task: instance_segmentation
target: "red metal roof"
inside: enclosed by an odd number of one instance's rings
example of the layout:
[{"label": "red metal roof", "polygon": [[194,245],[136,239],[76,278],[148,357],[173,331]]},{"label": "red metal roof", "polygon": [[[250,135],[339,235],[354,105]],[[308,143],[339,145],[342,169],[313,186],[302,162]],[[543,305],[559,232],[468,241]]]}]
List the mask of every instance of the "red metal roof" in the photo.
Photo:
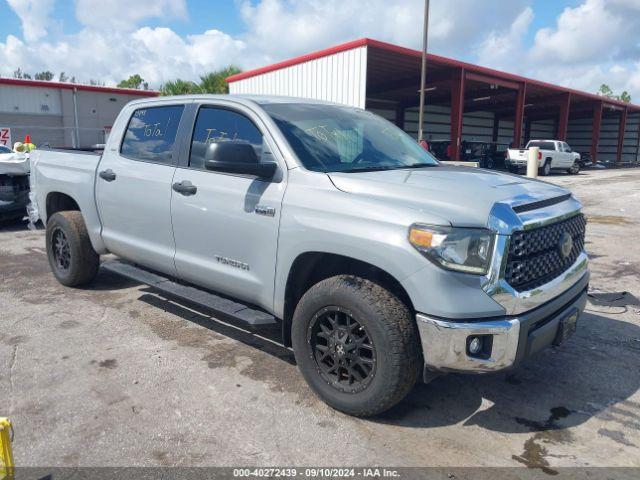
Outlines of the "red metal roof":
[{"label": "red metal roof", "polygon": [[[384,50],[408,57],[421,57],[420,51],[368,38],[359,39],[293,58],[263,67],[233,75],[227,78],[227,82],[231,83],[305,62],[363,46]],[[468,63],[433,54],[428,54],[428,61],[443,66],[447,66],[455,68],[462,68],[469,72],[473,72],[501,79],[519,82],[558,92],[570,93],[580,97],[601,101],[608,104],[640,111],[640,105],[630,104],[600,96],[596,94],[585,92],[554,84]]]},{"label": "red metal roof", "polygon": [[0,78],[0,85],[14,85],[32,87],[56,88],[70,90],[76,89],[79,91],[84,91],[119,94],[134,95],[148,97],[158,96],[161,94],[156,91],[131,89],[123,88],[96,86],[72,83],[48,81],[7,78]]}]

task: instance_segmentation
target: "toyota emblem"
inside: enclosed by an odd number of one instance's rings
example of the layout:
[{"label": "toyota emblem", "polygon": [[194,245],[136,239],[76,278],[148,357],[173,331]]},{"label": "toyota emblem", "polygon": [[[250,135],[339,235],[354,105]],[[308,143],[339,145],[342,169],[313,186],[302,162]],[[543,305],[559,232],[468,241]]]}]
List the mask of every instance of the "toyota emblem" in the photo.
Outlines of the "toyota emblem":
[{"label": "toyota emblem", "polygon": [[569,257],[572,251],[573,247],[573,239],[570,233],[564,232],[560,240],[559,244],[559,248],[561,255],[565,258]]}]

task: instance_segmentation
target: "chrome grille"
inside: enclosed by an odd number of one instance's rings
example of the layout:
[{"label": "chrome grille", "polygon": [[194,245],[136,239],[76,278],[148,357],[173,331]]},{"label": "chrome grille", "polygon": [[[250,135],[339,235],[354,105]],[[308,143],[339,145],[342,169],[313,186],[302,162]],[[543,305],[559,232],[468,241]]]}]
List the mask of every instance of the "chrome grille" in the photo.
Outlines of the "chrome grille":
[{"label": "chrome grille", "polygon": [[[586,219],[580,214],[562,221],[530,230],[513,232],[510,240],[504,279],[517,291],[531,290],[552,280],[568,269],[575,261],[584,248],[584,243]],[[560,243],[565,232],[572,236],[573,246],[568,256],[564,256],[561,252]]]}]

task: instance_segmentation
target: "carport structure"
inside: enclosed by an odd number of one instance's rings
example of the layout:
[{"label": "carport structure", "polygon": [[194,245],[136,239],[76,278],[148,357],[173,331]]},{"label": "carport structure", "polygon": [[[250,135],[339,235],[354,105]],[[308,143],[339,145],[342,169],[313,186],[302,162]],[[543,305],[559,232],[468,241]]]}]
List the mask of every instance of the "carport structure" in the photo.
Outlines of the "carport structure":
[{"label": "carport structure", "polygon": [[[577,151],[591,154],[592,158],[610,162],[638,162],[640,151],[640,107],[604,97],[435,55],[429,53],[425,91],[427,104],[424,129],[428,140],[450,141],[450,159],[459,160],[463,141],[491,142],[520,147],[532,138],[553,138],[566,141]],[[411,134],[417,134],[417,110],[419,99],[421,52],[385,42],[365,38],[229,77],[231,93],[276,94],[328,100],[369,109],[381,114]]]}]

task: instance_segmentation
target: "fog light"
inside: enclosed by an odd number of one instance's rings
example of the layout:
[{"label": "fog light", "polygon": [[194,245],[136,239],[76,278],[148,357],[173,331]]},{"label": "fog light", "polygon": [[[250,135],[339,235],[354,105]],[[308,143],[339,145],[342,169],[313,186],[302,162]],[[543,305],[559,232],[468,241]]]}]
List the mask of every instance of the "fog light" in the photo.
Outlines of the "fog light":
[{"label": "fog light", "polygon": [[470,354],[475,355],[476,355],[481,352],[482,348],[482,341],[480,337],[472,337],[469,342],[468,345],[468,350]]}]

